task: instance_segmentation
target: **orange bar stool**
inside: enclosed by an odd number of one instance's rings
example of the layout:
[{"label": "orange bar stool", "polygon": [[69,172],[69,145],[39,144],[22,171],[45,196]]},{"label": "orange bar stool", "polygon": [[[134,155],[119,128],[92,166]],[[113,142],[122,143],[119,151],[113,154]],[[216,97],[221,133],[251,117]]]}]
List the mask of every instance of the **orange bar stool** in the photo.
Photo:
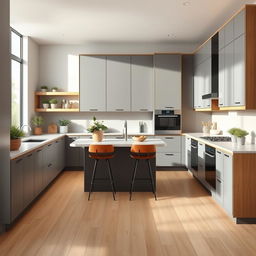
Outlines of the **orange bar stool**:
[{"label": "orange bar stool", "polygon": [[88,198],[88,202],[90,199],[90,197],[93,190],[94,184],[96,180],[95,178],[97,166],[99,160],[106,160],[107,165],[108,169],[109,180],[112,188],[113,199],[115,200],[116,189],[115,186],[112,172],[110,162],[109,160],[113,158],[114,156],[114,149],[113,145],[90,145],[88,150],[89,152],[89,157],[95,160],[90,187]]},{"label": "orange bar stool", "polygon": [[135,165],[132,177],[131,185],[130,190],[130,201],[132,198],[132,194],[134,187],[134,183],[136,179],[136,175],[138,166],[139,160],[146,160],[148,165],[149,176],[150,176],[148,180],[150,181],[152,189],[152,191],[155,197],[155,200],[157,200],[156,193],[156,189],[153,177],[153,175],[150,160],[156,157],[156,149],[154,145],[132,145],[131,150],[130,156],[134,159],[135,159]]}]

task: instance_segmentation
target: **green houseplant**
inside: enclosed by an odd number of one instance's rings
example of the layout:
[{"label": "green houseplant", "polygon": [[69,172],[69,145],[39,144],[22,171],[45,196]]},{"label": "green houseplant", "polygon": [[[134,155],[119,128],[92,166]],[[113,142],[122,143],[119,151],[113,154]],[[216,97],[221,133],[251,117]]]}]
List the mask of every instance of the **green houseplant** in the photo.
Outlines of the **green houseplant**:
[{"label": "green houseplant", "polygon": [[88,127],[87,131],[91,132],[92,133],[92,137],[94,141],[99,142],[103,140],[103,132],[109,128],[103,124],[103,121],[97,121],[95,115],[93,118],[93,123]]},{"label": "green houseplant", "polygon": [[58,100],[56,99],[50,99],[49,102],[51,106],[51,109],[56,109],[57,108]]},{"label": "green houseplant", "polygon": [[245,130],[241,129],[236,129],[235,133],[233,134],[237,137],[237,141],[239,145],[244,145],[245,143],[246,137],[249,133]]},{"label": "green houseplant", "polygon": [[48,91],[48,87],[46,86],[42,86],[40,87],[42,92],[47,92]]},{"label": "green houseplant", "polygon": [[239,128],[232,128],[228,130],[228,132],[231,136],[231,139],[233,143],[237,143],[237,136],[235,134],[238,129]]},{"label": "green houseplant", "polygon": [[44,121],[42,116],[34,116],[31,121],[34,127],[34,134],[37,135],[41,135],[42,133],[42,127],[41,127],[43,123],[43,121]]},{"label": "green houseplant", "polygon": [[68,131],[68,125],[71,124],[71,121],[67,120],[59,120],[59,132],[62,133],[67,133]]},{"label": "green houseplant", "polygon": [[49,100],[45,99],[46,100],[42,100],[42,104],[44,109],[48,109],[49,107]]},{"label": "green houseplant", "polygon": [[11,126],[10,131],[10,150],[13,151],[18,150],[20,148],[21,144],[21,137],[23,137],[25,135],[23,131],[17,126]]}]

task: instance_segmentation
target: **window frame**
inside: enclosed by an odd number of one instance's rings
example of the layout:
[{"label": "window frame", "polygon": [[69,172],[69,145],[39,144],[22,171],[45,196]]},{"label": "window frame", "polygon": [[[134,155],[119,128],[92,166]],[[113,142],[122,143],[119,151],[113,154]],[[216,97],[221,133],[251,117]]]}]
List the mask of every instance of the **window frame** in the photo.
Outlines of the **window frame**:
[{"label": "window frame", "polygon": [[[21,34],[17,31],[11,27],[10,30],[10,46],[11,56],[11,60],[13,60],[19,63],[20,65],[20,128],[23,124],[23,61],[23,35]],[[20,37],[20,57],[16,56],[17,55],[12,54],[12,33],[14,33]]]}]

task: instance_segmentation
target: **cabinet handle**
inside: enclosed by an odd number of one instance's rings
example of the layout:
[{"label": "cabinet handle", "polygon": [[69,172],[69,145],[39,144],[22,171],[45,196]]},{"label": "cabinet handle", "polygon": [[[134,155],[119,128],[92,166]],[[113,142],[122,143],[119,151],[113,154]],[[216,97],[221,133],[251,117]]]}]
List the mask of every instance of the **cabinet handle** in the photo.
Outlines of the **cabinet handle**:
[{"label": "cabinet handle", "polygon": [[98,111],[98,109],[89,109],[89,111]]},{"label": "cabinet handle", "polygon": [[224,154],[224,156],[229,157],[229,155]]},{"label": "cabinet handle", "polygon": [[210,105],[211,104],[206,105],[209,107]]},{"label": "cabinet handle", "polygon": [[221,180],[217,178],[217,180],[220,184],[221,183],[223,182]]},{"label": "cabinet handle", "polygon": [[165,139],[175,139],[172,137],[165,137]]},{"label": "cabinet handle", "polygon": [[216,152],[219,154],[221,154],[221,152],[219,151]]},{"label": "cabinet handle", "polygon": [[140,111],[148,111],[148,109],[140,109]]},{"label": "cabinet handle", "polygon": [[24,159],[20,159],[15,162],[18,163],[22,161]]},{"label": "cabinet handle", "polygon": [[167,107],[164,107],[168,109],[173,109],[175,107],[169,107],[171,106]]},{"label": "cabinet handle", "polygon": [[235,102],[235,104],[240,104],[240,102]]},{"label": "cabinet handle", "polygon": [[167,156],[173,156],[175,154],[164,154]]},{"label": "cabinet handle", "polygon": [[219,103],[220,106],[223,106],[223,103]]},{"label": "cabinet handle", "polygon": [[124,109],[116,109],[116,111],[124,111]]},{"label": "cabinet handle", "polygon": [[203,146],[203,144],[199,143],[200,146]]},{"label": "cabinet handle", "polygon": [[206,152],[205,151],[205,155],[206,155],[212,158],[215,158],[215,156],[210,154]]}]

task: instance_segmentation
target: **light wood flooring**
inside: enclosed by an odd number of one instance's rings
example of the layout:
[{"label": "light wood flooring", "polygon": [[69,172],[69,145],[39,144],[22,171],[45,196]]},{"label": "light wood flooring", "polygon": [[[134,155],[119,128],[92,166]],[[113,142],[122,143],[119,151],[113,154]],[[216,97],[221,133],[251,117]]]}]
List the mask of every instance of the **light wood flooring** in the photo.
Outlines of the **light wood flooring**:
[{"label": "light wood flooring", "polygon": [[11,230],[0,237],[0,256],[36,255],[47,256],[79,255],[98,256],[139,256],[148,255],[157,256],[182,255],[186,256],[195,255],[209,256],[218,255],[241,255],[245,256],[256,255],[256,225],[236,225],[212,199],[198,183],[186,171],[174,171],[170,172],[157,172],[158,201],[154,201],[152,193],[134,193],[133,201],[128,201],[128,193],[117,193],[117,201],[113,201],[111,193],[96,192],[92,194],[92,200],[87,202],[87,193],[83,193],[83,172],[64,172],[48,190],[18,222]]}]

